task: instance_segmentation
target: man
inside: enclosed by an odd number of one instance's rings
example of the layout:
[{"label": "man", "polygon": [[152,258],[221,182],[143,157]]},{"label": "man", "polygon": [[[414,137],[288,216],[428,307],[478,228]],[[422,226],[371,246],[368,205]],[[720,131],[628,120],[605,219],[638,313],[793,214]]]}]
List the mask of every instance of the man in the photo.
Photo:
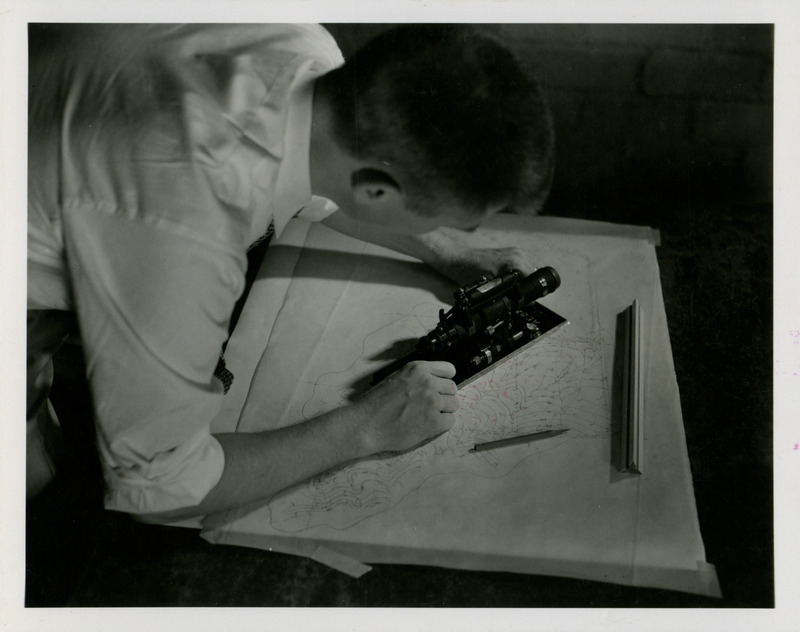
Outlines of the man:
[{"label": "man", "polygon": [[307,25],[129,26],[36,27],[32,29],[29,111],[29,375],[28,380],[29,490],[40,488],[50,472],[44,443],[54,414],[45,399],[51,378],[50,360],[77,320],[93,397],[98,450],[106,484],[105,507],[154,520],[170,520],[217,511],[254,501],[343,462],[384,450],[404,450],[449,429],[457,407],[453,366],[439,362],[411,364],[352,404],[289,427],[263,433],[211,435],[210,424],[222,405],[223,387],[214,374],[235,303],[244,290],[247,248],[266,233],[279,233],[293,216],[322,221],[339,231],[413,255],[460,282],[508,267],[532,270],[517,250],[470,250],[438,228],[472,229],[498,210],[538,210],[552,175],[552,138],[548,115],[537,91],[503,47],[465,27],[407,26],[382,34],[344,64],[333,38],[321,27]]}]

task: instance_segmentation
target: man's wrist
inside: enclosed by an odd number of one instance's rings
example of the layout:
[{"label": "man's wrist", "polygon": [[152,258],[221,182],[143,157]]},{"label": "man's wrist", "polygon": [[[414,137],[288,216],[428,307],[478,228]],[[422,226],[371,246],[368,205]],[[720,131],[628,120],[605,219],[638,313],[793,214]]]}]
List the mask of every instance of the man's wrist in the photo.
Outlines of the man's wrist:
[{"label": "man's wrist", "polygon": [[327,421],[332,424],[332,431],[329,436],[334,437],[339,449],[341,461],[346,461],[371,455],[378,451],[376,445],[369,433],[368,412],[360,404],[351,404],[331,411],[330,416]]}]

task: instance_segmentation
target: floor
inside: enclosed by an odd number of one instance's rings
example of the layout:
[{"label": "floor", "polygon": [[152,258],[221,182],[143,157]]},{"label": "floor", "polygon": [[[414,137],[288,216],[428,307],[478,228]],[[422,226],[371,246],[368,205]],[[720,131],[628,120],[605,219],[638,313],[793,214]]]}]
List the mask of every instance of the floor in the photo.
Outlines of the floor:
[{"label": "floor", "polygon": [[661,245],[657,250],[700,521],[708,558],[716,567],[724,596],[718,600],[662,590],[630,588],[593,582],[506,573],[468,572],[427,567],[379,565],[359,581],[305,559],[237,547],[209,545],[190,530],[142,525],[101,509],[96,463],[89,447],[91,434],[87,395],[76,375],[80,349],[69,347],[61,359],[62,388],[53,395],[72,412],[67,442],[72,458],[52,487],[28,507],[26,606],[334,606],[653,607],[766,608],[774,606],[772,516],[772,245],[772,206],[727,200],[667,202],[642,199],[623,203],[560,209],[557,214],[607,221],[650,225],[661,230]]}]

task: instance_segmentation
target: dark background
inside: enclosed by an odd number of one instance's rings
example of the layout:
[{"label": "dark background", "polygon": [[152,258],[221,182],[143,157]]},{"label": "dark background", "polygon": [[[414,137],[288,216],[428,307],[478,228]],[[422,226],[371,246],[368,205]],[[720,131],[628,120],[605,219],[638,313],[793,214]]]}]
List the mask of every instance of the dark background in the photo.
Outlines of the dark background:
[{"label": "dark background", "polygon": [[[52,397],[71,413],[64,425],[72,458],[48,491],[28,507],[26,601],[28,606],[232,606],[400,606],[723,607],[766,608],[774,606],[772,496],[772,100],[773,26],[767,25],[487,25],[516,51],[526,67],[538,77],[553,111],[557,140],[557,172],[546,214],[652,226],[660,230],[662,242],[657,251],[701,528],[708,560],[716,566],[724,597],[718,600],[661,590],[632,588],[569,579],[380,564],[358,581],[309,560],[249,549],[208,545],[192,531],[143,525],[101,509],[99,484],[92,449],[88,401],[80,375],[80,349],[69,345],[58,360],[61,384]],[[350,25],[328,25],[345,54],[387,25]]]}]

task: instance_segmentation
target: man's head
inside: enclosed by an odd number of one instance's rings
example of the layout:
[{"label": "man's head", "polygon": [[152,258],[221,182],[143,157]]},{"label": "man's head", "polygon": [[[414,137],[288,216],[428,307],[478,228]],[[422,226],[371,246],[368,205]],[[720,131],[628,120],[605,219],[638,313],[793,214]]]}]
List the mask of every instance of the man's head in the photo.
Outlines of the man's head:
[{"label": "man's head", "polygon": [[386,31],[365,45],[341,67],[318,79],[314,104],[324,110],[333,137],[347,159],[351,186],[355,194],[372,195],[401,195],[406,211],[431,221],[456,213],[458,225],[476,225],[489,212],[504,209],[538,210],[547,193],[552,177],[554,142],[549,112],[535,83],[526,76],[511,53],[494,39],[464,25],[408,25]]}]

